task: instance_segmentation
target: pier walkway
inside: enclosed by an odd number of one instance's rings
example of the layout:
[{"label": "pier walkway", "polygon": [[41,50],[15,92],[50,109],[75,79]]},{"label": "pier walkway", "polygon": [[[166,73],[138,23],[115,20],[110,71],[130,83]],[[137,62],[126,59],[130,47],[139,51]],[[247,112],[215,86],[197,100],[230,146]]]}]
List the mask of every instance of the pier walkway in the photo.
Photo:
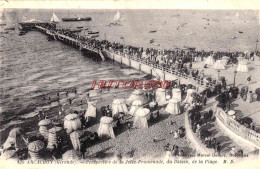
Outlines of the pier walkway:
[{"label": "pier walkway", "polygon": [[61,34],[57,31],[52,31],[43,27],[36,25],[35,24],[35,28],[39,31],[56,40],[58,40],[64,43],[71,45],[80,50],[85,50],[91,53],[97,54],[104,61],[108,58],[136,69],[152,75],[162,80],[178,81],[183,84],[191,84],[197,88],[197,91],[202,91],[206,89],[207,87],[211,87],[216,85],[210,82],[209,82],[204,79],[195,78],[190,75],[189,76],[173,69],[166,68],[157,64],[153,64],[147,61],[148,60],[143,60],[139,58],[136,56],[132,56],[116,51],[103,49],[96,49],[91,46],[88,46],[88,44],[81,40],[77,39]]}]

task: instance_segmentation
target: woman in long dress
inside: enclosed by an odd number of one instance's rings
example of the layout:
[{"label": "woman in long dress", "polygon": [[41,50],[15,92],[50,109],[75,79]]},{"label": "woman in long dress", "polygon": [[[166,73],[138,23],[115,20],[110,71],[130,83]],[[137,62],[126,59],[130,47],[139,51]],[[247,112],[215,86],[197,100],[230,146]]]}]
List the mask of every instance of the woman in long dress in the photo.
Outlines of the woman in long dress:
[{"label": "woman in long dress", "polygon": [[91,118],[96,118],[96,104],[97,102],[96,101],[92,101],[92,103],[90,100],[86,100],[88,101],[88,108],[86,112],[85,111],[85,116],[86,122],[87,122],[91,121]]},{"label": "woman in long dress", "polygon": [[192,94],[193,93],[196,91],[193,89],[188,89],[187,91],[187,95],[184,101],[183,102],[188,104],[192,104],[193,99]]}]

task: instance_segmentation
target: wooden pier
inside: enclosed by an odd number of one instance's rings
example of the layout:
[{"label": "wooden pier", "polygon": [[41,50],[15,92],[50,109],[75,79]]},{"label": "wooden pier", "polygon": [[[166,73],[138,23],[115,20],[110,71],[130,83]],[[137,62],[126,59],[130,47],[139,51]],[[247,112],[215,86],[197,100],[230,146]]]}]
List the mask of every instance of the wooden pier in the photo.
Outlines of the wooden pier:
[{"label": "wooden pier", "polygon": [[54,32],[40,26],[35,25],[37,26],[35,26],[36,30],[37,30],[41,32],[54,39],[70,45],[73,46],[78,49],[82,51],[86,51],[87,53],[92,54],[96,57],[100,57],[104,62],[105,60],[105,58],[101,50],[96,49],[89,46],[85,43],[84,42],[77,39],[72,38],[68,36],[61,34],[57,32]]},{"label": "wooden pier", "polygon": [[72,38],[68,36],[61,34],[56,31],[57,32],[54,32],[48,29],[35,25],[35,29],[41,32],[54,39],[62,42],[69,45],[73,46],[78,49],[89,54],[88,55],[94,55],[94,57],[99,58],[100,58],[104,61],[108,58],[112,60],[131,67],[156,77],[162,80],[179,81],[179,83],[187,84],[191,84],[197,88],[197,91],[202,91],[209,87],[216,85],[210,82],[206,82],[204,78],[204,80],[195,78],[190,76],[188,76],[177,71],[166,68],[162,66],[152,64],[147,61],[142,60],[138,58],[135,56],[129,56],[125,54],[114,51],[111,51],[103,49],[102,50],[96,49],[90,46],[86,43],[80,40]]}]

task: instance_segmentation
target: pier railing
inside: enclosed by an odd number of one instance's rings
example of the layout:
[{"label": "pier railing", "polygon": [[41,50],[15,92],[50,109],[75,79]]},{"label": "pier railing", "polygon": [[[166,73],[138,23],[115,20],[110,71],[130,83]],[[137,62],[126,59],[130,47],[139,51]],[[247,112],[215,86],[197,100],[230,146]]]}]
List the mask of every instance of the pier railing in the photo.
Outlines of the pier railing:
[{"label": "pier railing", "polygon": [[217,84],[211,81],[207,81],[205,78],[195,77],[194,77],[191,75],[190,74],[188,75],[185,73],[179,71],[172,68],[168,68],[155,63],[150,62],[147,60],[139,58],[137,55],[130,55],[123,52],[121,52],[113,50],[108,50],[111,52],[126,58],[136,61],[141,63],[152,67],[153,68],[161,70],[165,73],[168,73],[176,76],[180,78],[184,78],[185,79],[190,80],[191,83],[195,83],[195,84],[200,86],[201,87],[205,88],[209,87],[213,87]]}]

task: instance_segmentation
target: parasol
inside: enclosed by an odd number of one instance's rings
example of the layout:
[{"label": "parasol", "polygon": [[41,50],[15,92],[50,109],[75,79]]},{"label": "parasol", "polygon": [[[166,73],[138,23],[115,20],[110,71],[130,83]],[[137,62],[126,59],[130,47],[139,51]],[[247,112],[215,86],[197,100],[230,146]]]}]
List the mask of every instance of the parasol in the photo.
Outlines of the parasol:
[{"label": "parasol", "polygon": [[74,113],[70,114],[69,114],[65,116],[65,120],[72,121],[77,119],[78,117],[78,115]]},{"label": "parasol", "polygon": [[146,108],[142,108],[138,109],[138,110],[135,115],[137,116],[141,116],[142,117],[147,116],[150,112],[150,110]]},{"label": "parasol", "polygon": [[43,149],[45,145],[44,144],[42,141],[39,140],[31,142],[28,146],[28,150],[32,152],[38,152]]},{"label": "parasol", "polygon": [[230,116],[232,116],[236,114],[237,113],[233,110],[230,110],[230,112],[229,110],[227,114]]},{"label": "parasol", "polygon": [[77,130],[81,128],[81,122],[77,114],[73,113],[71,114],[69,114],[65,116],[64,121],[64,128],[67,129],[68,134],[69,133],[73,131],[73,130]]},{"label": "parasol", "polygon": [[38,124],[38,126],[45,126],[51,123],[52,122],[48,119],[43,119],[45,120],[41,120]]},{"label": "parasol", "polygon": [[132,102],[132,106],[139,106],[143,105],[143,102],[140,100],[135,100]]},{"label": "parasol", "polygon": [[112,112],[113,116],[116,114],[120,112],[127,113],[128,111],[127,107],[125,103],[125,99],[115,99],[112,104],[112,110],[113,110]]}]

